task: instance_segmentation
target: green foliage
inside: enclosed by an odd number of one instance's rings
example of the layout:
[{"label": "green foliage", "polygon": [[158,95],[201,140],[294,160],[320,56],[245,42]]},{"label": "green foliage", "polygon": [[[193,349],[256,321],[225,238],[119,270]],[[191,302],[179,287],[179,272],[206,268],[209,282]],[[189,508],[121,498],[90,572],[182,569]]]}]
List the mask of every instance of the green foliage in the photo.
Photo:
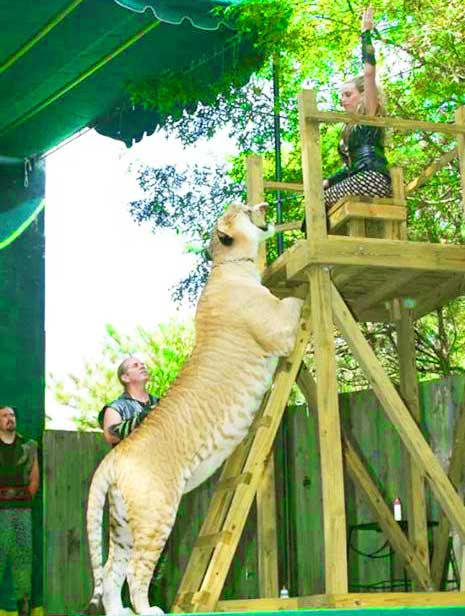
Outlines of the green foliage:
[{"label": "green foliage", "polygon": [[[166,117],[165,130],[189,145],[201,137],[210,137],[220,128],[226,127],[242,153],[233,160],[229,170],[219,169],[209,177],[213,204],[209,214],[220,210],[222,187],[225,203],[235,193],[244,195],[244,158],[252,152],[264,155],[266,179],[274,179],[275,170],[273,132],[274,111],[280,114],[284,181],[299,182],[302,177],[296,96],[305,81],[317,90],[321,109],[338,108],[338,89],[346,78],[361,71],[359,38],[361,13],[366,4],[358,0],[287,0],[283,2],[247,0],[225,10],[227,17],[233,19],[240,32],[254,40],[264,59],[261,67],[244,86],[236,82],[213,101],[206,103],[202,97],[194,112]],[[385,92],[387,114],[394,116],[439,122],[453,122],[456,109],[465,103],[465,13],[460,0],[452,0],[446,4],[441,0],[375,0],[373,4],[377,23],[375,38],[378,78]],[[413,241],[465,243],[465,221],[457,162],[453,162],[408,197],[409,236]],[[417,331],[420,374],[424,378],[465,370],[464,331],[465,308],[463,301],[457,301],[418,322]],[[391,164],[402,166],[407,183],[418,176],[425,167],[454,146],[454,139],[445,135],[412,131],[388,133],[387,154]],[[188,239],[198,247],[206,242],[209,219],[194,197],[183,199],[181,214],[170,220],[171,227],[181,232],[184,220],[190,220]],[[159,187],[142,183],[146,196],[133,206],[133,213],[141,220],[157,220],[149,211],[155,202],[158,212],[165,210],[181,191],[186,195],[186,185],[168,181],[172,197],[164,196]],[[396,335],[390,324],[368,324],[365,331],[393,378],[397,377],[397,363],[393,360]],[[337,149],[341,126],[321,125],[321,138],[324,176],[331,175],[340,165]],[[348,388],[367,385],[342,342],[338,341],[341,378]],[[284,221],[302,218],[302,198],[287,193],[282,198]],[[202,285],[194,282],[203,280],[194,272],[187,285],[178,289],[178,297],[190,292],[191,299]],[[278,103],[273,98],[272,71],[279,71],[280,99]],[[285,236],[287,248],[301,235],[297,232]],[[270,259],[277,257],[274,240],[268,250]],[[208,223],[197,234],[198,222],[208,218]],[[273,204],[277,195],[268,192],[266,199]],[[189,188],[193,196],[199,185],[193,184]],[[204,262],[200,273],[205,277],[207,268]]]},{"label": "green foliage", "polygon": [[119,364],[126,356],[135,355],[144,360],[149,374],[148,391],[159,397],[164,395],[171,383],[175,380],[191,351],[194,337],[192,325],[174,322],[160,325],[156,331],[151,332],[139,327],[133,335],[124,335],[108,324],[106,334],[99,357],[92,361],[85,361],[81,374],[69,374],[65,380],[58,380],[51,375],[51,387],[56,399],[59,403],[76,409],[75,424],[80,431],[98,428],[97,417],[98,413],[103,406],[120,395],[122,388],[116,376],[116,370]]}]

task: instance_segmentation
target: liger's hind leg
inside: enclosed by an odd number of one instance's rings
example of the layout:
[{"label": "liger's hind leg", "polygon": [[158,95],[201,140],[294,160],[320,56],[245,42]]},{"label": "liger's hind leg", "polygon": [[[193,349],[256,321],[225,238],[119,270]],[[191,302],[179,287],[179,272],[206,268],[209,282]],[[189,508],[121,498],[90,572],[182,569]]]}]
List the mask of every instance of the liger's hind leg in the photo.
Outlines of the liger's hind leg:
[{"label": "liger's hind leg", "polygon": [[126,508],[120,492],[114,489],[112,489],[109,495],[110,507],[110,538],[109,553],[107,561],[104,567],[103,584],[103,592],[102,601],[107,615],[116,616],[123,616],[130,613],[129,609],[123,607],[121,596],[123,584],[126,577],[128,565],[133,543],[132,536],[128,523],[127,518]]},{"label": "liger's hind leg", "polygon": [[127,576],[131,599],[132,607],[137,614],[159,614],[164,612],[157,606],[149,607],[149,587],[154,570],[173,526],[176,513],[175,509],[164,521],[154,520],[152,526],[134,530],[134,543]]}]

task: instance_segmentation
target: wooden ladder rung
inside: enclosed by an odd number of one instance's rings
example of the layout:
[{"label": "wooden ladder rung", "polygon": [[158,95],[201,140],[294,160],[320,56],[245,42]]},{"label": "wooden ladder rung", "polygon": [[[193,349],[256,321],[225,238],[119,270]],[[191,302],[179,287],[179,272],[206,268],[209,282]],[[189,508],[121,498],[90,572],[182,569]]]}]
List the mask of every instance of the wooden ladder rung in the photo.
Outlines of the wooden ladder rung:
[{"label": "wooden ladder rung", "polygon": [[242,473],[236,477],[232,477],[220,480],[216,485],[215,488],[216,491],[225,490],[234,490],[241,484],[249,484],[253,475],[249,472],[245,472],[247,473]]},{"label": "wooden ladder rung", "polygon": [[216,533],[213,533],[209,535],[199,536],[194,544],[194,548],[214,548],[219,544],[230,545],[232,537],[232,532],[225,530],[223,530]]},{"label": "wooden ladder rung", "polygon": [[265,189],[272,190],[284,191],[297,192],[303,192],[303,184],[299,183],[292,183],[276,181],[264,181],[263,185]]}]

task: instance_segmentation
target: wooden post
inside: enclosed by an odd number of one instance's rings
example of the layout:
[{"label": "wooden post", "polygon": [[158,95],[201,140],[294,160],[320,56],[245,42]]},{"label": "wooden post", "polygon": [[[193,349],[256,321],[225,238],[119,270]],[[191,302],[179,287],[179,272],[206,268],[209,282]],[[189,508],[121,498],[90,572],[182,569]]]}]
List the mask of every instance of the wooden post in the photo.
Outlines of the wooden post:
[{"label": "wooden post", "polygon": [[314,237],[327,238],[327,225],[323,194],[319,124],[309,119],[310,114],[317,111],[316,94],[313,90],[302,90],[298,95],[299,117],[302,160],[302,167],[307,238],[310,242]]},{"label": "wooden post", "polygon": [[[249,155],[246,160],[246,173],[247,195],[247,202],[252,205],[263,202],[264,198],[263,160],[261,156],[255,155]],[[259,248],[258,265],[260,271],[264,270],[266,266],[266,243],[262,243]]]},{"label": "wooden post", "polygon": [[[401,167],[393,167],[390,171],[393,193],[393,197],[396,203],[402,203],[406,204],[403,171]],[[406,223],[402,222],[401,223],[394,221],[384,221],[384,237],[387,239],[407,239],[407,232]]]},{"label": "wooden post", "polygon": [[[461,182],[462,192],[462,202],[465,216],[465,133],[457,135],[459,168]],[[461,127],[465,128],[465,106],[460,106],[457,110],[455,114],[455,118],[456,124],[461,125]]]},{"label": "wooden post", "polygon": [[[321,462],[325,551],[325,584],[327,593],[346,593],[348,588],[347,571],[346,533],[342,449],[335,361],[334,327],[332,317],[329,270],[323,266],[310,267],[308,276],[310,288],[312,325],[315,359],[317,370],[317,395],[319,419],[319,431]],[[302,164],[307,240],[310,244],[314,241],[327,238],[327,223],[323,196],[319,124],[309,118],[310,114],[317,111],[316,92],[302,89],[298,97]]]},{"label": "wooden post", "polygon": [[[400,320],[396,322],[397,336],[397,344],[399,359],[400,385],[400,392],[405,403],[417,425],[420,423],[420,408],[416,366],[416,352],[413,311],[405,307],[404,302],[400,301]],[[427,571],[429,571],[429,556],[425,490],[425,477],[411,456],[408,456],[409,462],[408,485],[408,504],[407,513],[409,537],[415,552]]]},{"label": "wooden post", "polygon": [[[259,580],[260,598],[277,597],[279,593],[277,546],[276,493],[273,455],[270,455],[264,471],[262,482],[258,485],[256,498],[257,510],[258,574]],[[256,155],[247,156],[246,166],[247,186],[247,200],[249,204],[255,204],[264,201],[263,157]],[[260,245],[258,261],[258,266],[261,272],[266,266],[266,243]]]}]

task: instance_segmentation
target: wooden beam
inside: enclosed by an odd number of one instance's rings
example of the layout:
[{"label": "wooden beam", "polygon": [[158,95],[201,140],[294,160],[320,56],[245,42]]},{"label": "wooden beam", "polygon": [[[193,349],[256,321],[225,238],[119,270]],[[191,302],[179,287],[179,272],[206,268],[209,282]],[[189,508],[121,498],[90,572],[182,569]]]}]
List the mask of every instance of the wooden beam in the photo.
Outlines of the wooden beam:
[{"label": "wooden beam", "polygon": [[334,285],[332,285],[332,298],[334,315],[336,324],[365,373],[374,391],[407,449],[425,475],[441,507],[464,541],[465,539],[465,508],[463,503],[441,467],[436,457],[429,446],[392,383],[385,373],[383,368]]},{"label": "wooden beam", "polygon": [[409,571],[414,581],[424,590],[432,590],[432,582],[429,572],[429,568],[418,555],[395,520],[390,509],[385,502],[382,495],[366,470],[362,461],[358,455],[347,434],[343,432],[344,458],[348,472],[358,489],[360,489],[369,505],[378,524],[394,550],[397,556]]},{"label": "wooden beam", "polygon": [[403,269],[421,271],[445,271],[465,273],[465,246],[436,244],[393,240],[366,238],[355,238],[331,235],[325,240],[316,239],[311,242],[300,241],[294,245],[294,250],[288,255],[287,272],[287,278],[291,280],[295,279],[304,281],[306,277],[305,271],[308,266],[316,264],[337,265],[353,265],[363,267],[372,267]]},{"label": "wooden beam", "polygon": [[348,576],[347,572],[346,527],[341,437],[335,355],[334,328],[331,311],[331,294],[329,273],[318,267],[310,269],[309,276],[315,367],[316,365],[318,422],[321,462],[325,566],[325,587],[328,592],[347,592]]},{"label": "wooden beam", "polygon": [[[246,175],[247,197],[248,203],[252,205],[260,203],[264,201],[263,159],[260,155],[249,155],[246,159]],[[266,242],[262,242],[259,247],[257,262],[257,266],[262,273],[266,267]]]},{"label": "wooden beam", "polygon": [[[457,147],[459,163],[459,170],[461,183],[462,193],[462,201],[464,213],[465,215],[465,134],[461,133],[463,134],[457,136]],[[461,128],[465,133],[465,106],[460,106],[457,110],[455,114],[455,119],[457,128]]]},{"label": "wooden beam", "polygon": [[[289,611],[316,608],[372,608],[417,607],[416,614],[418,614],[422,607],[438,607],[461,606],[465,605],[465,592],[372,592],[368,593],[355,593],[312,595],[286,599],[244,599],[219,601],[216,606],[216,612],[232,612],[253,613],[261,611]],[[458,610],[454,610],[452,614],[459,616]]]},{"label": "wooden beam", "polygon": [[403,131],[409,130],[416,131],[433,132],[442,134],[455,135],[465,134],[465,126],[459,126],[455,124],[439,123],[435,123],[427,121],[411,120],[385,116],[368,116],[363,114],[334,112],[328,111],[313,111],[308,116],[311,121],[322,123],[342,123],[391,128]]},{"label": "wooden beam", "polygon": [[343,204],[329,216],[330,231],[334,231],[350,219],[364,219],[390,221],[406,221],[406,211],[405,206],[392,205],[366,204],[368,203],[350,201]]},{"label": "wooden beam", "polygon": [[438,159],[425,168],[419,176],[408,183],[405,189],[406,194],[409,194],[425,184],[434,174],[447,165],[458,156],[458,149],[456,147],[445,153]]},{"label": "wooden beam", "polygon": [[292,222],[288,222],[277,225],[275,227],[276,232],[284,232],[288,231],[299,230],[301,229],[302,221],[296,221]]},{"label": "wooden beam", "polygon": [[[456,422],[448,472],[448,476],[452,484],[458,488],[460,485],[464,474],[465,460],[465,396]],[[434,535],[434,547],[431,567],[431,571],[433,582],[436,588],[440,589],[443,578],[449,542],[450,526],[449,522],[445,516],[440,516],[439,524]]]},{"label": "wooden beam", "polygon": [[336,286],[339,290],[346,286],[350,286],[350,282],[356,279],[363,278],[363,269],[338,268],[338,270],[332,269],[331,274],[332,280]]},{"label": "wooden beam", "polygon": [[278,548],[276,502],[275,473],[273,454],[271,450],[261,481],[258,485],[256,497],[257,507],[257,534],[258,568],[259,595],[263,598],[279,596],[278,561]]},{"label": "wooden beam", "polygon": [[327,228],[326,213],[324,203],[319,126],[316,122],[309,120],[309,116],[317,110],[316,93],[310,90],[302,90],[298,96],[299,119],[304,193],[304,199],[307,237],[309,242],[314,238],[325,238],[327,234]]},{"label": "wooden beam", "polygon": [[[402,397],[416,424],[420,425],[420,406],[417,380],[415,335],[413,313],[400,303],[400,321],[396,321],[397,339],[397,347],[399,360],[400,390]],[[407,513],[409,537],[416,554],[429,573],[429,554],[425,486],[424,475],[413,458],[409,455],[409,469],[407,483],[408,504]]]},{"label": "wooden beam", "polygon": [[359,301],[356,302],[357,312],[361,313],[386,300],[390,299],[394,296],[400,296],[400,289],[407,284],[412,281],[418,276],[418,272],[414,271],[401,271],[396,275],[394,276],[386,283],[374,288],[374,290]]},{"label": "wooden beam", "polygon": [[303,184],[299,183],[293,183],[277,181],[264,181],[264,188],[268,190],[274,190],[296,192],[303,192]]},{"label": "wooden beam", "polygon": [[416,303],[414,311],[415,319],[418,319],[450,301],[450,300],[465,294],[465,274],[456,273],[450,276],[444,283],[434,286],[422,295],[416,298]]}]

